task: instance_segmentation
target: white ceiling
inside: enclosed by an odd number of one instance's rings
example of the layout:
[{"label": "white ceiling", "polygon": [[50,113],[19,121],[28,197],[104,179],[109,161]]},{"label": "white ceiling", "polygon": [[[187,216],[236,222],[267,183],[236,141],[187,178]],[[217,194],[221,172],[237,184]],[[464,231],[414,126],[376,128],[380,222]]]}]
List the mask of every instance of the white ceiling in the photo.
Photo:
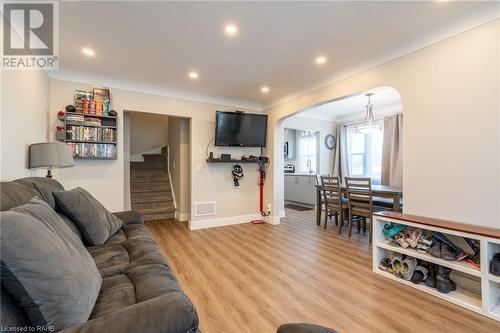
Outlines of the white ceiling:
[{"label": "white ceiling", "polygon": [[302,112],[296,114],[297,117],[311,118],[332,121],[346,121],[358,118],[363,118],[366,113],[366,107],[368,100],[366,93],[374,93],[371,97],[371,101],[375,118],[383,114],[398,112],[402,112],[402,102],[401,97],[395,89],[387,87],[383,87],[338,100],[326,103]]},{"label": "white ceiling", "polygon": [[[74,79],[79,75],[93,80],[125,82],[183,97],[189,96],[201,100],[237,101],[238,106],[247,105],[268,106],[311,90],[341,77],[370,67],[500,16],[500,4],[496,2],[356,2],[106,2],[68,1],[60,3],[60,71],[49,75],[58,78]],[[229,39],[223,32],[226,22],[235,22],[239,27],[239,36]],[[313,61],[318,54],[325,54],[329,61],[319,68]],[[87,58],[80,52],[84,46],[93,48],[97,55],[93,58]],[[200,78],[196,81],[188,80],[187,73],[191,70],[199,71]],[[266,96],[260,92],[261,85],[268,85],[271,90]]]}]

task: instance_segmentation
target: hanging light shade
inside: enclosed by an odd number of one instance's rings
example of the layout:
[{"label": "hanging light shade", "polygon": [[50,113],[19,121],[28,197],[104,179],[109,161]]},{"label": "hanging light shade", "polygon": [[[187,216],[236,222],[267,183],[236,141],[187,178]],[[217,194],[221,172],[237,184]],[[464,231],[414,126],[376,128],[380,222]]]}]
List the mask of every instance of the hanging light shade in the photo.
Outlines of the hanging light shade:
[{"label": "hanging light shade", "polygon": [[381,129],[381,125],[376,123],[374,119],[373,112],[373,104],[371,104],[371,97],[374,93],[369,93],[365,95],[368,97],[368,103],[366,106],[366,114],[365,118],[363,122],[360,126],[356,127],[356,132],[364,134],[368,134],[382,130]]}]

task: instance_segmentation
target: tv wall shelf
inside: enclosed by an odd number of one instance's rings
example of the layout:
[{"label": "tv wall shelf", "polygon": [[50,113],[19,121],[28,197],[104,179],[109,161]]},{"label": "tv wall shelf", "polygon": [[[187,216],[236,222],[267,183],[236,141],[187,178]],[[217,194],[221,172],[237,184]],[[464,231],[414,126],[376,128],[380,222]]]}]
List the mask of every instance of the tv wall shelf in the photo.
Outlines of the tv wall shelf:
[{"label": "tv wall shelf", "polygon": [[[500,251],[500,230],[496,229],[422,217],[413,215],[391,212],[374,213],[373,220],[373,271],[382,276],[448,301],[498,321],[500,321],[500,277],[490,274],[489,270],[490,262],[494,255]],[[383,232],[386,223],[395,223],[431,231],[436,231],[445,234],[474,239],[480,241],[480,268],[464,261],[449,261],[419,252],[412,248],[403,248],[392,243]],[[436,289],[428,287],[424,284],[415,284],[380,269],[379,264],[382,259],[390,256],[393,252],[400,253],[453,269],[451,278],[457,283],[457,289],[447,294],[440,293]]]},{"label": "tv wall shelf", "polygon": [[[257,160],[253,160],[237,159],[206,159],[206,162],[209,163],[258,163],[261,161]],[[265,163],[267,163],[266,161]]]}]

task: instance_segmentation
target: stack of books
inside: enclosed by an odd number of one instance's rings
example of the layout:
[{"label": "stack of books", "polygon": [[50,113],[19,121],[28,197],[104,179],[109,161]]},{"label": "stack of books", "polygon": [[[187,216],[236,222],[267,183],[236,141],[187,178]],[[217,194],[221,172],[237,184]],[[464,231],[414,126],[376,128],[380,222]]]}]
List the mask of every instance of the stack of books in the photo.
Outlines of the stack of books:
[{"label": "stack of books", "polygon": [[94,87],[92,92],[93,96],[93,100],[95,101],[95,114],[100,115],[109,115],[110,105],[110,93],[109,89],[100,87]]},{"label": "stack of books", "polygon": [[66,139],[68,140],[89,141],[112,142],[112,143],[116,142],[116,130],[109,128],[88,127],[80,126],[74,126],[68,125],[66,129]]},{"label": "stack of books", "polygon": [[116,146],[112,144],[102,144],[80,143],[67,143],[71,150],[74,157],[81,158],[91,158],[112,159],[116,159]]},{"label": "stack of books", "polygon": [[85,117],[82,115],[73,114],[68,112],[66,118],[67,122],[83,124],[85,121]]}]

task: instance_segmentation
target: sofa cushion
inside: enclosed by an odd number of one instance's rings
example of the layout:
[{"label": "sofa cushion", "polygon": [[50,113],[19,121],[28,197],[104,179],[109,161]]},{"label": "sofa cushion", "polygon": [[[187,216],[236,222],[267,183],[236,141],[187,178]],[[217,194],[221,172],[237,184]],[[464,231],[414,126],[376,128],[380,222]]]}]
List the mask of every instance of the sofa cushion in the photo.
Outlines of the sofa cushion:
[{"label": "sofa cushion", "polygon": [[2,182],[0,185],[0,201],[1,211],[7,211],[13,208],[30,202],[31,199],[40,195],[35,188],[26,186],[20,183],[12,182]]},{"label": "sofa cushion", "polygon": [[78,226],[85,240],[91,245],[98,245],[102,244],[122,227],[123,222],[111,213],[96,199],[88,192],[82,188],[78,187],[69,191],[58,191],[54,193],[58,207],[62,212],[73,220]]},{"label": "sofa cushion", "polygon": [[133,239],[118,243],[113,243],[89,247],[87,248],[103,278],[123,273],[127,270],[140,265],[157,264],[167,264],[160,250],[152,240],[142,239]]},{"label": "sofa cushion", "polygon": [[90,319],[96,318],[132,305],[138,303],[163,295],[174,292],[182,293],[179,284],[168,267],[160,264],[147,265],[134,267],[127,270],[122,274],[104,278],[100,293],[91,315]]},{"label": "sofa cushion", "polygon": [[118,232],[108,239],[107,244],[117,243],[121,243],[127,240],[134,239],[140,239],[155,240],[151,232],[145,225],[141,224],[125,224]]},{"label": "sofa cushion", "polygon": [[26,177],[28,178],[23,178],[15,180],[14,182],[22,184],[26,186],[35,188],[38,192],[40,197],[47,203],[55,210],[56,208],[56,204],[54,196],[53,197],[53,192],[58,191],[64,191],[64,187],[56,180],[51,178],[43,177]]},{"label": "sofa cushion", "polygon": [[32,324],[53,326],[57,330],[72,326],[86,321],[91,313],[100,290],[102,280],[94,262],[82,243],[53,210],[48,204],[36,197],[29,203],[0,214],[1,238],[1,276],[2,284],[24,309]]}]

